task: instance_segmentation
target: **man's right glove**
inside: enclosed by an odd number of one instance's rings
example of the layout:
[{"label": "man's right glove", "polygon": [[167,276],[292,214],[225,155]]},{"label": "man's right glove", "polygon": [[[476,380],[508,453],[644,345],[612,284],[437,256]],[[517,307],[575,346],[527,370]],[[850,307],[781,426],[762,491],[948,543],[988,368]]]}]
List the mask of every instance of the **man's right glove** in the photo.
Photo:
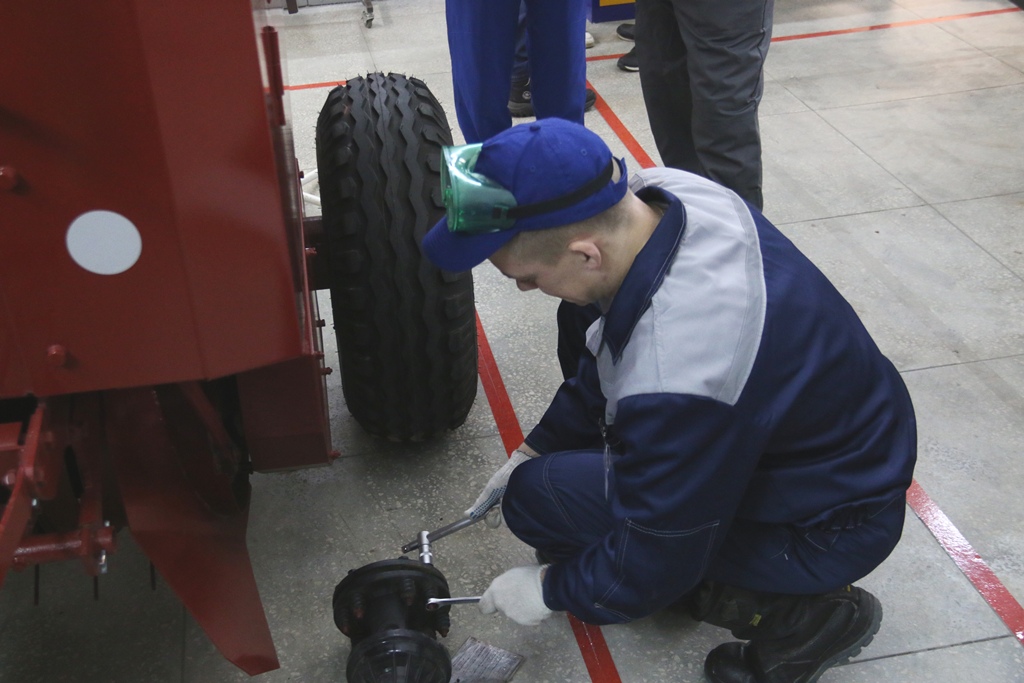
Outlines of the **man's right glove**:
[{"label": "man's right glove", "polygon": [[[464,512],[465,516],[475,520],[485,515],[502,497],[506,489],[508,481],[512,471],[515,467],[532,457],[520,450],[515,450],[508,459],[492,476],[472,506]],[[497,516],[495,526],[500,525],[500,516]]]},{"label": "man's right glove", "polygon": [[522,625],[533,626],[537,625],[553,613],[546,605],[543,599],[543,574],[546,566],[531,565],[513,568],[494,579],[482,596],[479,605],[481,611],[486,615],[499,611],[511,619]]}]

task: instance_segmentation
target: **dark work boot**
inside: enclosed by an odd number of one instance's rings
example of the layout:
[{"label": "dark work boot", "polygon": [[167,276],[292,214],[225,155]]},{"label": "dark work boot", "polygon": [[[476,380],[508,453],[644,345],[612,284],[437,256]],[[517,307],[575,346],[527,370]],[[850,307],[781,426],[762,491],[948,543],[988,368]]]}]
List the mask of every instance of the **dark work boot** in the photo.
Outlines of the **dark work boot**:
[{"label": "dark work boot", "polygon": [[730,629],[735,637],[749,640],[749,643],[728,642],[711,651],[705,661],[705,677],[712,683],[815,683],[827,669],[856,655],[870,642],[879,629],[882,617],[882,607],[875,597],[862,589],[850,586],[824,595],[802,596],[760,593],[707,583],[694,601],[693,613],[696,618]]},{"label": "dark work boot", "polygon": [[514,117],[526,117],[534,115],[534,109],[532,103],[532,95],[529,86],[529,79],[525,82],[519,83],[513,81],[511,85],[508,107],[510,114]]},{"label": "dark work boot", "polygon": [[[530,88],[530,83],[529,80],[523,83],[512,82],[508,104],[508,108],[511,115],[516,118],[530,117],[535,115]],[[589,111],[594,105],[596,101],[596,92],[589,88],[585,88],[585,111]]]}]

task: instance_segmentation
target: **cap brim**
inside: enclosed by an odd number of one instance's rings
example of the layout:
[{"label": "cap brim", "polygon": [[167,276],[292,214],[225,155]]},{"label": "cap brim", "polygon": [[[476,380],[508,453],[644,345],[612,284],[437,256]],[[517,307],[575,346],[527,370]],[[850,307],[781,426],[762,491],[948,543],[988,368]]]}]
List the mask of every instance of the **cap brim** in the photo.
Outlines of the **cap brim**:
[{"label": "cap brim", "polygon": [[455,272],[467,271],[480,264],[512,239],[518,231],[513,229],[498,232],[474,234],[450,232],[447,217],[443,217],[425,236],[422,242],[422,249],[432,263],[444,270]]}]

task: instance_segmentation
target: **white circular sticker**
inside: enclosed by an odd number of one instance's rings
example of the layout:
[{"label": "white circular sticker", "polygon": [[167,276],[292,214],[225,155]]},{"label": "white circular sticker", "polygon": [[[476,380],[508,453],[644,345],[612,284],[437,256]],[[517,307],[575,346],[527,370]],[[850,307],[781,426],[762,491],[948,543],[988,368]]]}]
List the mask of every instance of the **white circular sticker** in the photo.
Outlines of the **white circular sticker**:
[{"label": "white circular sticker", "polygon": [[72,221],[66,233],[66,246],[73,260],[84,269],[90,272],[103,275],[112,275],[124,272],[133,266],[141,255],[142,245],[141,235],[135,225],[119,213],[103,210],[85,212]]}]

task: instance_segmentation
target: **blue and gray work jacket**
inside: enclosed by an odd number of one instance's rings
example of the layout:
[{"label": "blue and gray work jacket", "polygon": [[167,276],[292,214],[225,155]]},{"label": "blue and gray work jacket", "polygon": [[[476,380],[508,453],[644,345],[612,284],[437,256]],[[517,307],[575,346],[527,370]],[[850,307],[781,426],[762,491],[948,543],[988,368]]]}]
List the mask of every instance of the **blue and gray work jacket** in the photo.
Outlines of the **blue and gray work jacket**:
[{"label": "blue and gray work jacket", "polygon": [[642,617],[697,586],[733,519],[801,526],[856,521],[858,512],[900,496],[910,484],[916,453],[916,427],[909,395],[896,369],[877,347],[850,305],[824,276],[779,230],[732,192],[690,173],[665,168],[640,171],[630,185],[643,200],[667,206],[662,220],[634,262],[608,311],[591,326],[577,376],[563,383],[548,410],[525,441],[541,454],[604,445],[611,451],[608,498],[615,525],[605,540],[580,558],[551,566],[545,582],[545,600],[552,609],[569,611],[594,624]]}]

